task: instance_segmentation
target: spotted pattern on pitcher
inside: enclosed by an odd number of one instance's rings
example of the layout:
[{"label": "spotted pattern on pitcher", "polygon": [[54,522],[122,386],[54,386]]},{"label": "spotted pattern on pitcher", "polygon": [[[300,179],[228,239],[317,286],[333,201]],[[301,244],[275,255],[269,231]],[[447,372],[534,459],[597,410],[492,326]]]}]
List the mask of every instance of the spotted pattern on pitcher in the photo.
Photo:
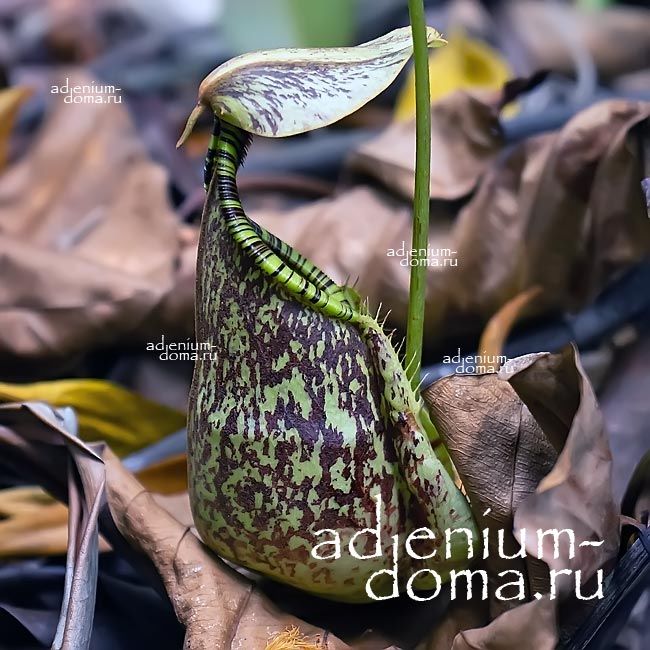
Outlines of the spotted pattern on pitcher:
[{"label": "spotted pattern on pitcher", "polygon": [[[265,248],[245,249],[226,213],[239,201],[235,183],[229,177],[227,199],[217,191],[219,174],[229,174],[228,168],[217,166],[202,221],[197,272],[197,340],[211,345],[215,358],[197,361],[189,400],[189,486],[194,519],[201,538],[221,556],[282,582],[329,598],[357,602],[368,600],[364,584],[375,571],[392,568],[391,537],[425,525],[441,535],[445,528],[474,527],[467,504],[436,456],[417,419],[419,405],[393,348],[378,323],[356,305],[353,319],[336,318],[319,307],[300,299],[263,269],[256,254]],[[323,528],[337,530],[345,544],[355,532],[375,525],[375,496],[381,495],[382,556],[358,561],[344,551],[340,560],[314,560],[310,551],[324,539],[315,533]],[[445,576],[450,569],[466,565],[466,557],[460,551],[447,563],[441,556],[424,561],[400,556],[400,577],[427,566]],[[376,593],[390,591],[389,576],[372,583]],[[366,553],[374,549],[374,538],[364,538]],[[415,583],[420,589],[432,586],[426,577]],[[232,170],[233,178],[241,159],[242,151]]]}]

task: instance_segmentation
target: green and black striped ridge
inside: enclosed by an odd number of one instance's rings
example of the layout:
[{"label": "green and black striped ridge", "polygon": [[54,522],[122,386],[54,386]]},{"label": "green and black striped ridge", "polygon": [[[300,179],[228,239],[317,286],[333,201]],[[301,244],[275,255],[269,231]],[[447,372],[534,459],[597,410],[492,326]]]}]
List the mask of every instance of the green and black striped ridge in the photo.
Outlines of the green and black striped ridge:
[{"label": "green and black striped ridge", "polygon": [[216,119],[205,161],[204,172],[204,183],[206,190],[215,179],[220,213],[225,221],[229,233],[243,252],[251,257],[255,265],[270,278],[279,284],[295,299],[331,317],[349,322],[356,322],[360,315],[349,299],[346,288],[338,285],[326,274],[287,244],[257,224],[246,215],[239,196],[236,178],[237,172],[244,160],[252,137],[249,132]]}]

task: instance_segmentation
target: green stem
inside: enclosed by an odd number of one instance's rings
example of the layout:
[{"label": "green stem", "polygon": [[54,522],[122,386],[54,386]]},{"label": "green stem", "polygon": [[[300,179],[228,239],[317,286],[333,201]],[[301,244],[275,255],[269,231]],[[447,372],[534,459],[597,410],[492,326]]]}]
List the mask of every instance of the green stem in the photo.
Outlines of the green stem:
[{"label": "green stem", "polygon": [[413,222],[412,249],[417,249],[412,257],[415,261],[411,267],[406,343],[406,361],[409,379],[415,390],[419,386],[424,328],[424,313],[426,293],[426,254],[420,257],[417,252],[428,247],[430,183],[431,130],[430,98],[427,35],[423,0],[408,0],[409,12],[412,30],[415,72],[416,114],[416,148],[415,193],[413,208]]}]

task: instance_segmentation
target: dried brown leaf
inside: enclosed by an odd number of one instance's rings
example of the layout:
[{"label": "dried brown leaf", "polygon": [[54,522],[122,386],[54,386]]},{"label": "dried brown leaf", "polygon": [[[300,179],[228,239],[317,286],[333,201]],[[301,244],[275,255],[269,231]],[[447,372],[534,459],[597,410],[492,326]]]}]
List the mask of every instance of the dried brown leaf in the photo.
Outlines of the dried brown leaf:
[{"label": "dried brown leaf", "polygon": [[[162,168],[151,160],[138,138],[125,107],[116,103],[68,104],[53,94],[55,104],[31,150],[0,177],[0,252],[4,260],[3,281],[0,290],[0,356],[10,368],[10,360],[48,357],[66,361],[71,355],[117,339],[142,327],[176,282],[175,268],[180,248],[177,222],[167,197],[166,176]],[[90,82],[74,71],[66,73],[70,85]],[[191,329],[191,312],[183,315]],[[24,375],[30,374],[24,365],[18,366]]]},{"label": "dried brown leaf", "polygon": [[[486,168],[503,146],[503,140],[496,107],[469,93],[458,91],[437,102],[432,108],[432,141],[430,193],[432,198],[447,199],[457,199],[469,193]],[[372,176],[405,198],[413,198],[415,178],[415,122],[395,122],[377,137],[360,145],[350,162],[353,169]]]},{"label": "dried brown leaf", "polygon": [[[446,377],[433,384],[423,395],[461,476],[478,519],[487,505],[494,511],[482,522],[491,530],[499,526],[514,533],[528,551],[526,559],[506,561],[495,555],[495,545],[485,564],[491,573],[506,568],[527,572],[528,596],[538,599],[500,614],[486,627],[463,632],[455,639],[453,649],[508,650],[532,643],[535,648],[554,648],[557,642],[557,601],[541,597],[549,589],[548,568],[580,570],[582,586],[599,569],[608,570],[617,555],[619,543],[619,519],[611,489],[611,456],[601,414],[592,389],[583,371],[575,349],[570,347],[557,356],[545,353],[527,355],[510,361],[495,375]],[[559,536],[559,554],[555,557],[552,536],[544,537],[543,564],[538,558],[538,531],[552,530],[573,530],[576,542],[574,557],[569,551],[568,535]],[[585,613],[577,600],[573,600],[563,623],[566,630],[571,630]],[[572,595],[567,583],[558,581],[560,598],[565,600]],[[496,615],[503,604],[492,602],[491,612]],[[586,541],[603,543],[596,546],[578,546]]]},{"label": "dried brown leaf", "polygon": [[488,623],[489,619],[488,604],[478,599],[467,601],[456,600],[451,602],[450,606],[443,620],[433,630],[430,636],[422,646],[422,650],[450,650],[456,637],[463,631],[482,627]]},{"label": "dried brown leaf", "polygon": [[[451,248],[457,251],[458,268],[435,269],[429,276],[428,321],[431,335],[461,325],[466,328],[468,321],[486,318],[512,297],[536,284],[543,288],[543,296],[535,304],[534,314],[550,309],[577,308],[593,298],[614,273],[642,259],[650,250],[650,228],[640,183],[643,177],[639,153],[644,136],[637,126],[650,115],[650,103],[608,100],[578,114],[559,131],[529,139],[518,145],[487,171],[473,197],[461,211],[451,233]],[[612,178],[599,170],[612,170]],[[400,319],[404,317],[401,311],[395,315]]]},{"label": "dried brown leaf", "polygon": [[506,380],[523,370],[527,370],[528,384],[519,384],[519,396],[531,411],[543,430],[545,436],[558,454],[564,448],[571,423],[575,414],[575,410],[580,398],[577,381],[579,371],[573,362],[576,354],[570,345],[557,354],[535,354],[527,355],[510,360],[500,373],[500,377]]},{"label": "dried brown leaf", "polygon": [[[432,418],[448,449],[470,499],[473,512],[481,529],[488,527],[493,550],[496,546],[498,531],[504,530],[504,554],[513,555],[520,548],[512,532],[515,512],[554,465],[556,454],[528,409],[523,405],[510,385],[492,374],[470,376],[452,375],[439,380],[426,390],[423,395]],[[529,596],[540,587],[538,582],[547,580],[546,568],[537,566],[533,558],[505,560],[493,551],[486,562],[492,596],[499,585],[512,579],[511,575],[499,580],[498,573],[507,570],[516,570],[528,575],[527,592]],[[508,603],[492,598],[490,602],[490,610],[493,617],[513,606],[513,602]]]},{"label": "dried brown leaf", "polygon": [[639,461],[650,449],[650,436],[648,436],[648,423],[650,419],[650,374],[647,369],[650,365],[650,338],[646,337],[641,338],[626,349],[619,352],[616,363],[604,388],[599,394],[599,400],[605,419],[613,457],[613,485],[615,498],[621,499]]},{"label": "dried brown leaf", "polygon": [[525,248],[518,255],[521,277],[525,285],[539,284],[554,301],[562,305],[580,305],[593,298],[614,269],[621,269],[643,258],[650,250],[650,225],[648,221],[645,199],[640,183],[644,175],[640,146],[647,136],[640,127],[650,116],[650,102],[612,100],[599,103],[577,114],[554,136],[541,176],[521,197],[520,209],[526,210]]},{"label": "dried brown leaf", "polygon": [[[583,585],[599,568],[610,569],[619,547],[619,510],[613,499],[611,483],[612,458],[602,415],[598,407],[595,395],[581,365],[576,349],[572,347],[562,355],[546,355],[511,368],[505,365],[501,372],[539,421],[542,414],[544,421],[549,422],[552,411],[543,401],[551,377],[572,388],[567,393],[578,397],[572,406],[572,416],[566,426],[568,411],[561,402],[557,410],[555,438],[565,437],[566,442],[552,470],[541,482],[534,493],[518,508],[515,517],[515,533],[519,538],[522,530],[568,529],[573,531],[578,544],[587,541],[603,543],[599,546],[576,547],[575,557],[571,559],[566,535],[560,538],[558,559],[554,557],[551,538],[545,538],[544,559],[551,569],[581,570],[584,577]],[[528,539],[527,546],[529,553],[536,552],[538,542]],[[545,366],[553,369],[546,372],[549,378],[545,383],[536,373],[542,373]],[[548,394],[557,392],[551,389]]]},{"label": "dried brown leaf", "polygon": [[524,648],[530,648],[536,650],[556,650],[558,639],[555,603],[546,598],[530,602],[504,613],[487,626],[483,628],[466,630],[462,632],[455,638],[451,650],[520,650]]},{"label": "dried brown leaf", "polygon": [[573,4],[557,3],[543,3],[527,0],[506,3],[504,18],[508,23],[516,27],[517,36],[532,66],[574,74],[576,65],[576,47],[583,49],[585,56],[592,60],[600,74],[606,78],[615,77],[626,72],[646,68],[650,55],[650,41],[647,36],[650,30],[650,17],[644,7],[610,6],[606,10],[594,11]]},{"label": "dried brown leaf", "polygon": [[74,416],[70,410],[54,410],[43,404],[34,403],[0,406],[0,444],[11,459],[18,460],[18,467],[43,471],[45,482],[57,484],[60,490],[67,484],[69,542],[67,550],[66,575],[63,600],[57,631],[51,647],[56,650],[83,650],[89,647],[94,613],[99,537],[97,519],[104,494],[105,476],[104,465],[99,455],[92,449],[77,439],[74,434],[75,423]]}]

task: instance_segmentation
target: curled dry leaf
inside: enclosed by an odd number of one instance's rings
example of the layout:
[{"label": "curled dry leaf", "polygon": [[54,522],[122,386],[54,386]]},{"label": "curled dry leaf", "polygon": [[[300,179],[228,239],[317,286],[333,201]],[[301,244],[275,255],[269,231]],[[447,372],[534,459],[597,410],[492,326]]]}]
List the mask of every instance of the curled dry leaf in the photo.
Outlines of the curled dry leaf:
[{"label": "curled dry leaf", "polygon": [[[540,83],[546,76],[542,71],[529,77],[513,79],[495,91],[479,90],[453,92],[433,103],[431,111],[431,166],[430,195],[432,199],[455,200],[469,194],[483,174],[506,144],[498,114],[504,106]],[[406,199],[412,199],[414,195],[415,173],[415,120],[405,122],[396,122],[375,138],[361,144],[350,158],[349,165],[351,169],[369,175]],[[432,67],[442,54],[451,52],[456,47],[452,44],[440,52],[431,61]],[[440,74],[431,75],[431,83],[440,91]],[[467,39],[461,36],[456,45],[462,49]],[[452,52],[451,57],[458,59],[457,53]]]},{"label": "curled dry leaf", "polygon": [[[496,110],[492,105],[471,94],[458,91],[432,105],[432,135],[430,192],[431,198],[451,200],[460,198],[471,191],[482,174],[504,145],[504,141]],[[350,165],[353,170],[372,176],[404,198],[412,198],[414,194],[415,174],[415,121],[395,122],[378,136],[360,145],[351,158]]]},{"label": "curled dry leaf", "polygon": [[[650,227],[640,183],[643,177],[642,162],[638,152],[645,137],[639,126],[650,114],[650,103],[619,101],[606,101],[579,113],[558,132],[546,134],[523,141],[486,172],[474,196],[460,213],[452,233],[452,248],[457,251],[459,267],[451,272],[431,273],[429,322],[434,329],[454,312],[487,316],[516,294],[534,285],[542,286],[543,296],[535,304],[535,313],[551,308],[563,309],[583,305],[597,294],[614,273],[644,258],[650,250]],[[435,307],[438,295],[452,295],[452,307],[446,315]]]},{"label": "curled dry leaf", "polygon": [[[559,355],[543,354],[528,355],[508,362],[497,375],[445,377],[425,391],[426,402],[463,480],[475,510],[480,511],[488,504],[494,512],[482,521],[490,531],[501,525],[506,531],[506,554],[514,541],[512,529],[527,550],[527,558],[507,561],[495,556],[495,547],[486,563],[491,575],[505,567],[519,571],[526,562],[528,597],[548,591],[548,566],[553,569],[582,570],[582,585],[600,568],[608,570],[618,551],[618,513],[611,494],[611,457],[601,415],[592,390],[573,347]],[[557,600],[547,607],[545,597],[501,614],[487,627],[460,634],[453,648],[486,648],[504,650],[528,644],[531,628],[541,635],[537,647],[555,647],[557,632],[555,623]],[[555,557],[551,535],[543,539],[543,565],[538,559],[537,537],[534,532],[538,530],[573,529],[576,541],[575,556],[569,554],[568,535],[559,537],[559,555]],[[558,582],[561,598],[570,596],[565,584]],[[577,547],[583,541],[603,543],[599,546]],[[570,614],[580,612],[575,603],[571,604]],[[494,602],[492,611],[495,615],[501,607]],[[565,616],[569,627],[577,622]],[[512,629],[520,629],[522,634],[513,636]],[[533,532],[524,536],[522,530]]]},{"label": "curled dry leaf", "polygon": [[489,622],[489,605],[484,601],[475,598],[470,600],[464,600],[458,599],[451,602],[443,620],[433,628],[429,637],[419,646],[417,650],[450,650],[456,637],[463,631],[482,627]]},{"label": "curled dry leaf", "polygon": [[[550,423],[552,415],[557,414],[555,440],[565,437],[565,443],[552,470],[541,482],[534,493],[518,508],[515,517],[515,533],[523,544],[522,531],[545,530],[553,528],[573,531],[578,542],[592,542],[597,544],[576,548],[574,558],[570,555],[567,536],[560,537],[559,558],[555,559],[551,538],[544,539],[544,559],[551,569],[581,570],[586,582],[600,568],[610,569],[619,548],[619,511],[612,495],[611,477],[612,457],[602,415],[598,407],[595,395],[581,365],[575,348],[571,347],[562,355],[545,355],[539,358],[504,366],[499,374],[511,384],[539,422]],[[547,407],[553,403],[544,402],[544,394],[555,394],[551,379],[556,378],[572,387],[567,393],[577,396],[577,400],[562,413],[562,402],[556,410]],[[529,539],[526,545],[529,553],[537,552],[537,542]],[[540,374],[549,377],[545,382]]]},{"label": "curled dry leaf", "polygon": [[527,369],[528,385],[531,389],[523,395],[519,395],[542,428],[546,437],[558,454],[564,448],[568,432],[575,414],[576,405],[580,399],[577,380],[578,370],[573,361],[575,353],[572,347],[566,347],[560,353],[552,355],[546,354],[525,355],[509,361],[502,371],[501,378],[506,379],[523,369]]},{"label": "curled dry leaf", "polygon": [[[650,114],[650,102],[614,100],[594,105],[578,114],[556,135],[541,178],[522,206],[529,210],[526,237],[529,248],[527,258],[521,267],[527,284],[537,283],[553,296],[566,298],[565,304],[583,304],[594,297],[615,269],[622,269],[644,258],[650,250],[650,224],[641,182],[644,175],[643,158],[639,153],[649,137],[646,127]],[[578,273],[581,281],[571,283]],[[518,262],[524,262],[523,253]]]},{"label": "curled dry leaf", "polygon": [[[615,496],[621,500],[628,487],[640,459],[650,451],[650,436],[648,436],[648,422],[650,422],[650,402],[647,398],[650,393],[650,374],[647,369],[650,365],[650,339],[642,336],[638,341],[619,354],[614,371],[599,395],[599,399],[610,437],[610,444],[613,456],[613,483]],[[622,508],[625,515],[632,516],[633,503],[625,501],[629,508]]]},{"label": "curled dry leaf", "polygon": [[557,627],[557,618],[555,604],[546,597],[540,600],[527,603],[504,613],[496,619],[487,627],[462,631],[454,640],[451,650],[521,650],[521,648],[530,648],[536,650],[555,650],[558,642]]},{"label": "curled dry leaf", "polygon": [[[519,546],[512,533],[515,511],[554,465],[556,454],[527,408],[521,403],[512,387],[494,374],[480,375],[452,375],[435,382],[423,394],[432,418],[448,449],[468,495],[480,529],[488,528],[494,549],[500,529],[504,531],[504,553],[513,556]],[[513,579],[510,574],[500,581],[497,574],[510,569],[520,571],[528,576],[527,593],[528,597],[536,590],[548,588],[546,569],[537,565],[532,558],[503,560],[493,551],[485,563],[490,579],[492,596],[500,583]],[[493,617],[514,605],[491,597],[490,608]]]},{"label": "curled dry leaf", "polygon": [[26,475],[38,475],[40,470],[48,487],[54,484],[59,490],[67,488],[69,541],[67,551],[66,574],[63,601],[57,631],[51,646],[55,650],[83,650],[89,647],[93,621],[97,576],[97,558],[99,550],[98,515],[104,494],[105,478],[104,464],[97,452],[77,439],[75,435],[76,424],[73,412],[68,409],[54,410],[42,403],[0,406],[0,445],[3,449],[4,462],[15,463],[14,468],[20,470],[27,468]]}]

